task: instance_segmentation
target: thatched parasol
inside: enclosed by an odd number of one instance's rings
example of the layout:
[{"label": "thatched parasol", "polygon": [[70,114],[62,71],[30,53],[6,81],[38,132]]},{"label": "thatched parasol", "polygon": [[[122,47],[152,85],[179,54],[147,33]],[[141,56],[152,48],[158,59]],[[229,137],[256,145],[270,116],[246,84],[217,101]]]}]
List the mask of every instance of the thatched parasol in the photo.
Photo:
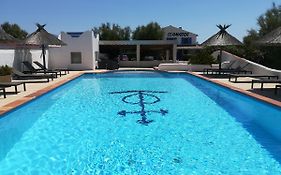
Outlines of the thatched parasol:
[{"label": "thatched parasol", "polygon": [[273,45],[273,46],[280,45],[281,45],[281,27],[279,27],[269,33],[262,37],[254,43],[264,45],[270,45],[268,46]]},{"label": "thatched parasol", "polygon": [[1,26],[0,24],[0,43],[7,44],[7,45],[11,44],[15,44],[19,43],[19,40],[15,38],[9,34],[5,32]]},{"label": "thatched parasol", "polygon": [[231,35],[225,30],[231,26],[232,25],[227,25],[221,26],[223,25],[217,25],[217,26],[220,30],[219,32],[209,38],[200,45],[205,46],[220,46],[219,66],[219,69],[221,69],[222,52],[222,48],[223,46],[238,45],[242,45],[242,43],[237,39]]},{"label": "thatched parasol", "polygon": [[46,47],[47,47],[50,45],[54,45],[59,46],[66,45],[65,43],[60,40],[55,36],[49,33],[44,29],[45,25],[41,25],[37,23],[36,25],[38,28],[36,31],[29,35],[25,41],[24,40],[24,44],[29,45],[37,45],[41,46],[42,50],[43,59],[43,63],[44,67],[46,67],[45,52]]}]

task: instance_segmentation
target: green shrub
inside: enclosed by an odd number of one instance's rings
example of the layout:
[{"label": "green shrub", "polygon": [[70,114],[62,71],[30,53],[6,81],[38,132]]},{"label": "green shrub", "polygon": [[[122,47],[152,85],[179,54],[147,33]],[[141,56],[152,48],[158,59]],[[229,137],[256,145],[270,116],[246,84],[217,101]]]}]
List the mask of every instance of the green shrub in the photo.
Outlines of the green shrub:
[{"label": "green shrub", "polygon": [[212,51],[213,50],[208,49],[204,49],[195,54],[190,57],[189,63],[192,64],[204,64],[209,65],[215,63],[216,63],[216,59],[211,55]]},{"label": "green shrub", "polygon": [[3,64],[1,67],[0,65],[0,74],[1,76],[10,75],[12,74],[12,68],[7,65],[4,66]]}]

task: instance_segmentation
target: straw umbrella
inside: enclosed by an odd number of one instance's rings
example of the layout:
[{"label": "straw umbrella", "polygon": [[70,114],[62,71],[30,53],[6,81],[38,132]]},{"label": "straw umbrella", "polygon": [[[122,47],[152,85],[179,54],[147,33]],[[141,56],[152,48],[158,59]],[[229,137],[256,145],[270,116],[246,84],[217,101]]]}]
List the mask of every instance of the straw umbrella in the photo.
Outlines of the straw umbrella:
[{"label": "straw umbrella", "polygon": [[222,54],[222,50],[223,46],[238,45],[242,45],[242,43],[237,39],[231,35],[225,30],[231,26],[232,25],[227,25],[221,26],[223,25],[217,25],[217,26],[220,30],[220,31],[209,38],[200,45],[205,46],[218,46],[220,47],[219,62],[219,69],[221,69]]},{"label": "straw umbrella", "polygon": [[24,44],[29,45],[38,45],[40,46],[42,50],[43,60],[43,64],[46,69],[45,51],[46,48],[50,45],[54,45],[59,46],[66,45],[65,43],[60,40],[55,36],[49,33],[44,29],[45,25],[41,25],[37,23],[36,25],[38,28],[36,31],[29,35],[25,41],[24,40]]},{"label": "straw umbrella", "polygon": [[281,27],[279,27],[269,33],[262,37],[258,40],[257,39],[256,44],[264,45],[275,46],[280,46],[281,44]]},{"label": "straw umbrella", "polygon": [[0,44],[3,44],[9,46],[13,45],[14,46],[18,44],[19,44],[20,41],[9,34],[5,32],[1,26],[0,24]]},{"label": "straw umbrella", "polygon": [[16,40],[14,37],[6,33],[0,25],[0,42],[2,43],[11,42],[12,40],[12,42]]}]

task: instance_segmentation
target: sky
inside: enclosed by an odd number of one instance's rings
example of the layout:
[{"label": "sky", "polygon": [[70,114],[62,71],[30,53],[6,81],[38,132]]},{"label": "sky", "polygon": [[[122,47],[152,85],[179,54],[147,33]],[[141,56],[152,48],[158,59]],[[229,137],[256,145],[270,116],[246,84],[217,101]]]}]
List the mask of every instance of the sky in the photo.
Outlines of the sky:
[{"label": "sky", "polygon": [[58,35],[61,31],[68,32],[80,32],[92,29],[94,27],[98,27],[102,23],[108,22],[118,24],[123,27],[129,26],[133,29],[140,25],[145,25],[151,22],[157,22],[163,27],[170,25],[177,27],[181,27],[190,32],[198,34],[198,42],[201,43],[218,31],[216,24],[232,24],[228,32],[242,41],[243,37],[247,35],[247,31],[252,28],[258,30],[257,22],[257,18],[271,8],[273,2],[281,6],[281,0],[190,0],[47,0],[43,1],[37,0],[1,0],[0,23],[8,22],[17,24],[29,33],[31,33],[36,30],[35,23],[47,24],[45,28],[49,32]]}]

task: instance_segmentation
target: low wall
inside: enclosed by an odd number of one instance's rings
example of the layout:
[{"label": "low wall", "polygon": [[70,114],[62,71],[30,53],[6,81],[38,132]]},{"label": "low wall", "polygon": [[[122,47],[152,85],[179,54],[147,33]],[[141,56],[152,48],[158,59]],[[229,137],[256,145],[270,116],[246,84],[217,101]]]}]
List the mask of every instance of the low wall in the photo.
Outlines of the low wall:
[{"label": "low wall", "polygon": [[162,63],[164,64],[160,64],[158,67],[159,70],[174,71],[186,71],[201,72],[205,69],[207,68],[211,68],[211,66],[209,65],[199,65],[201,64],[195,65],[188,64],[186,63],[187,64],[181,63]]},{"label": "low wall", "polygon": [[158,70],[173,71],[188,71],[189,69],[189,68],[187,64],[179,63],[161,63],[163,64],[159,64],[158,69]]},{"label": "low wall", "polygon": [[170,63],[168,62],[172,63],[174,61],[170,60],[172,61],[159,61],[155,60],[153,61],[138,61],[140,62],[136,61],[120,61],[119,63],[120,67],[134,67],[147,68],[151,68],[157,66],[162,63]]},{"label": "low wall", "polygon": [[[235,68],[240,67],[245,67],[243,66],[248,65],[243,69],[247,70],[252,71],[254,75],[255,74],[259,74],[272,75],[276,75],[280,77],[281,77],[281,70],[272,69],[254,62],[250,61],[232,54],[228,52],[224,51],[222,53],[222,62],[226,61],[230,61],[231,62],[235,61],[233,65],[231,67]],[[212,54],[216,58],[219,53],[219,51],[217,51]]]}]

